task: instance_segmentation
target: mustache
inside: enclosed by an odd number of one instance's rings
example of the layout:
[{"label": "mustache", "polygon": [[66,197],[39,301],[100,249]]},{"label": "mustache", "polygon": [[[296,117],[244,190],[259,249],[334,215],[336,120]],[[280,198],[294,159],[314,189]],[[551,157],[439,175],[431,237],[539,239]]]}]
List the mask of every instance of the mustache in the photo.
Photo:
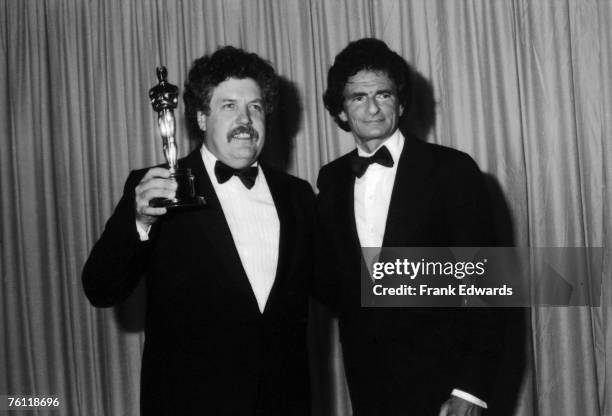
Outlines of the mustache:
[{"label": "mustache", "polygon": [[247,134],[252,138],[256,140],[260,137],[257,131],[251,126],[238,126],[230,131],[228,134],[228,139],[230,139],[234,136],[238,134]]}]

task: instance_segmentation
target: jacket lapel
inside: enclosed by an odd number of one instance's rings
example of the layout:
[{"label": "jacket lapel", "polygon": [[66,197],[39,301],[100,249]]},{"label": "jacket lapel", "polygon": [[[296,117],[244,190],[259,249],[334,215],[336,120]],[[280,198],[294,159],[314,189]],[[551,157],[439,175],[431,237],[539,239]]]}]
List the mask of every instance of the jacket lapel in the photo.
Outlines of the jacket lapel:
[{"label": "jacket lapel", "polygon": [[343,162],[344,166],[339,170],[340,175],[337,179],[337,187],[334,193],[335,200],[333,206],[338,209],[334,214],[339,223],[336,229],[346,233],[345,240],[348,244],[349,249],[359,256],[361,256],[361,247],[356,227],[356,223],[354,205],[354,191],[355,177],[350,165],[350,161],[353,154],[357,152],[356,148],[346,156]]},{"label": "jacket lapel", "polygon": [[[433,165],[431,154],[424,147],[421,142],[405,133],[405,143],[399,161],[386,220],[383,247],[396,247],[407,246],[413,231],[418,227],[422,212],[423,206],[427,206],[425,201],[431,188],[431,172]],[[347,233],[345,241],[349,242],[351,247],[361,255],[361,247],[357,232],[354,211],[354,176],[350,167],[350,152],[344,160],[345,165],[340,169],[341,175],[336,179],[335,200],[333,206],[339,210],[334,214],[340,223],[336,229]]]},{"label": "jacket lapel", "polygon": [[213,248],[215,256],[221,262],[226,273],[215,273],[212,277],[218,280],[221,285],[238,290],[249,301],[249,306],[259,311],[257,302],[242,264],[222,208],[209,177],[204,166],[199,148],[184,159],[183,167],[190,168],[195,177],[195,185],[197,194],[205,197],[207,203],[206,207],[190,212],[194,217],[195,226],[200,227],[200,234],[209,241],[209,246]]},{"label": "jacket lapel", "polygon": [[408,246],[412,235],[422,218],[422,208],[427,205],[428,195],[432,188],[430,183],[433,164],[431,155],[418,140],[406,135],[405,142],[399,161],[389,206],[383,242],[383,246],[390,247]]},{"label": "jacket lapel", "polygon": [[291,190],[286,182],[280,174],[269,169],[261,163],[261,167],[265,175],[268,186],[274,202],[280,225],[279,238],[278,259],[276,276],[267,301],[264,313],[270,310],[275,304],[275,299],[284,284],[284,280],[288,278],[291,274],[289,270],[291,266],[290,260],[294,257],[295,244],[296,240],[296,221],[295,212],[292,206],[291,195]]}]

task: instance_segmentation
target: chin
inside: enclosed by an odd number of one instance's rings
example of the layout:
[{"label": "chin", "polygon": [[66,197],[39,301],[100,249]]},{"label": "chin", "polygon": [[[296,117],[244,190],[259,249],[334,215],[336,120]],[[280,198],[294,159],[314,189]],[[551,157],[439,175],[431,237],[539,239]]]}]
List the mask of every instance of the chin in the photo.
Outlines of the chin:
[{"label": "chin", "polygon": [[233,159],[236,163],[241,165],[243,167],[249,166],[251,164],[257,159],[257,154],[255,153],[249,152],[251,153],[243,153],[234,155]]}]

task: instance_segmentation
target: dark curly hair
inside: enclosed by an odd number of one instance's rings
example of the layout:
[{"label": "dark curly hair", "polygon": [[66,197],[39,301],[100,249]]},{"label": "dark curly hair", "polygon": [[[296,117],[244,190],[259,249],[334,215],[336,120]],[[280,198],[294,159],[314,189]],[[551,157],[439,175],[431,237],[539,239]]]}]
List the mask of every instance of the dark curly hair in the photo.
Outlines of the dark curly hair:
[{"label": "dark curly hair", "polygon": [[256,82],[262,91],[264,106],[266,114],[271,114],[275,109],[275,103],[278,95],[279,79],[270,63],[261,58],[257,55],[231,46],[226,46],[218,49],[210,56],[206,55],[195,60],[188,74],[183,97],[185,108],[185,116],[189,133],[192,138],[201,138],[203,133],[200,129],[197,122],[197,112],[201,111],[208,115],[210,111],[210,102],[214,88],[222,82],[230,78],[242,79],[251,78]]},{"label": "dark curly hair", "polygon": [[393,51],[381,40],[373,38],[365,38],[352,42],[336,56],[334,63],[328,70],[327,89],[323,95],[323,100],[326,108],[340,128],[346,131],[350,131],[349,125],[338,117],[343,108],[345,86],[349,78],[362,70],[379,71],[386,73],[393,82],[397,90],[397,95],[400,103],[404,108],[403,118],[407,115],[412,96],[412,68],[403,58]]}]

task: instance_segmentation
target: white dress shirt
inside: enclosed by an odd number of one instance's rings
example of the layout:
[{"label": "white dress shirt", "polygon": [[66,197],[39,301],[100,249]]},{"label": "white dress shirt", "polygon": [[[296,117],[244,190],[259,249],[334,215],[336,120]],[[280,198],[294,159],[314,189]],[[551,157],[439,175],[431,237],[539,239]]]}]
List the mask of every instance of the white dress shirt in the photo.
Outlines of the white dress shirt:
[{"label": "white dress shirt", "polygon": [[[259,309],[262,314],[275,279],[278,261],[280,230],[280,224],[275,205],[262,169],[258,165],[258,174],[254,185],[251,189],[247,189],[237,176],[233,176],[226,182],[221,184],[217,181],[214,169],[217,159],[203,144],[201,151],[204,165],[221,206],[242,264],[258,304]],[[141,241],[147,241],[150,226],[144,229],[137,223],[137,228]]]},{"label": "white dress shirt", "polygon": [[[392,167],[386,167],[376,163],[370,164],[363,176],[355,179],[354,190],[354,208],[356,227],[361,247],[367,247],[378,248],[382,247],[389,207],[399,160],[405,143],[405,139],[399,129],[371,153],[364,150],[357,144],[358,155],[362,157],[369,157],[374,155],[382,146],[386,146],[390,153],[394,162]],[[487,408],[487,403],[468,393],[458,389],[454,389],[451,394],[484,408]],[[365,259],[367,265],[371,265],[375,258]],[[362,253],[373,253],[373,251],[363,251]]]},{"label": "white dress shirt", "polygon": [[398,129],[396,132],[391,136],[380,146],[374,152],[368,153],[358,146],[358,155],[362,157],[371,157],[381,146],[386,146],[393,159],[393,167],[386,167],[376,163],[371,164],[360,178],[355,178],[354,193],[354,209],[357,233],[362,247],[382,247],[388,211],[398,163],[404,144],[405,139]]},{"label": "white dress shirt", "polygon": [[258,165],[259,170],[254,186],[250,189],[246,188],[237,176],[233,176],[225,183],[219,185],[214,172],[214,167],[218,159],[203,145],[201,149],[204,165],[222,208],[243,267],[247,276],[261,312],[263,312],[276,275],[278,261],[280,224],[274,202],[263,171]]}]

